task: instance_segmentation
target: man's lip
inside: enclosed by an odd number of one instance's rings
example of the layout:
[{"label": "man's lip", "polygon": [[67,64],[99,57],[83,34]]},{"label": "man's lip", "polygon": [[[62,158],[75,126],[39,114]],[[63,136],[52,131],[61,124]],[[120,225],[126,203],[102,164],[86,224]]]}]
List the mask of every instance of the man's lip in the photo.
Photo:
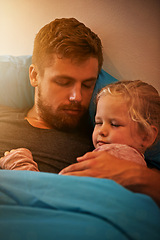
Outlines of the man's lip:
[{"label": "man's lip", "polygon": [[74,115],[81,113],[83,111],[80,109],[75,109],[77,108],[73,109],[64,109],[62,110],[69,114],[76,114]]}]

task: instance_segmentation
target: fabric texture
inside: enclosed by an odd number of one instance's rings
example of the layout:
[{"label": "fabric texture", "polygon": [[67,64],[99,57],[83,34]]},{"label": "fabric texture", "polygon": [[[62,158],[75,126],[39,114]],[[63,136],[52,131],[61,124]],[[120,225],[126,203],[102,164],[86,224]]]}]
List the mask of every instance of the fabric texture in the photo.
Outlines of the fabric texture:
[{"label": "fabric texture", "polygon": [[148,165],[146,163],[143,156],[135,149],[129,146],[123,144],[119,144],[115,143],[117,144],[105,144],[95,149],[94,151],[106,151],[112,155],[113,155],[118,158],[130,161],[132,161],[141,165],[146,166]]},{"label": "fabric texture", "polygon": [[42,240],[46,239],[49,240],[55,239],[66,240],[66,239],[73,240],[104,240],[108,239],[113,240],[151,240],[149,239],[159,240],[160,232],[159,224],[160,220],[160,210],[151,198],[145,195],[133,193],[127,190],[113,181],[112,180],[58,175],[54,174],[28,171],[14,171],[0,170],[0,235],[2,240],[29,240],[27,239]]}]

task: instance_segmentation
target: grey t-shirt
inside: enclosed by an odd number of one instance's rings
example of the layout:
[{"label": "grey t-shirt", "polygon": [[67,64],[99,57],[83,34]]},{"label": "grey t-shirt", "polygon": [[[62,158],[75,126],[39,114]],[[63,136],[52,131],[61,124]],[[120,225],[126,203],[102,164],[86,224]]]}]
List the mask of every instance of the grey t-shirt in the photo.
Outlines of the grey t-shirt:
[{"label": "grey t-shirt", "polygon": [[44,129],[36,128],[30,125],[27,120],[24,119],[28,111],[28,109],[23,110],[0,106],[0,157],[4,156],[4,152],[12,149],[23,148],[27,148],[32,152],[33,158],[37,163],[40,171],[47,172],[58,173],[60,170],[69,165],[76,162],[76,157],[81,156],[87,152],[93,150],[93,147],[91,139],[91,130],[88,124],[83,124],[81,128],[72,132],[68,132],[60,131],[56,129]]}]

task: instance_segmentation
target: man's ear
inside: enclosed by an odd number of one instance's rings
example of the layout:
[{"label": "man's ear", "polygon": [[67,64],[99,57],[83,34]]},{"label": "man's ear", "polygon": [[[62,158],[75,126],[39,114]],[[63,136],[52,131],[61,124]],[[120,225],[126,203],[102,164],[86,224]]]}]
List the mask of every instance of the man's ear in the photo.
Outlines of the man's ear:
[{"label": "man's ear", "polygon": [[151,145],[152,147],[152,145],[155,141],[158,134],[158,130],[156,126],[152,125],[151,124],[151,129],[149,133],[145,134],[144,138],[143,139],[143,145],[146,149],[150,147]]},{"label": "man's ear", "polygon": [[33,64],[31,64],[29,68],[29,72],[30,82],[33,87],[37,87],[38,86],[38,82],[37,75],[38,77],[38,72],[35,65]]}]

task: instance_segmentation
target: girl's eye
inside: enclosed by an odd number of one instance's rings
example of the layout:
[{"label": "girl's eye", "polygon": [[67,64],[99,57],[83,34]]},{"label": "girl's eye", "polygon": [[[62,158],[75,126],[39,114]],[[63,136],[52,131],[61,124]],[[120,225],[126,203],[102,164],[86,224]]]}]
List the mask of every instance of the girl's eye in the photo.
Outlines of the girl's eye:
[{"label": "girl's eye", "polygon": [[121,125],[120,124],[112,123],[111,122],[111,126],[115,127],[116,128],[120,127]]},{"label": "girl's eye", "polygon": [[104,123],[100,122],[95,122],[95,125],[102,125]]}]

